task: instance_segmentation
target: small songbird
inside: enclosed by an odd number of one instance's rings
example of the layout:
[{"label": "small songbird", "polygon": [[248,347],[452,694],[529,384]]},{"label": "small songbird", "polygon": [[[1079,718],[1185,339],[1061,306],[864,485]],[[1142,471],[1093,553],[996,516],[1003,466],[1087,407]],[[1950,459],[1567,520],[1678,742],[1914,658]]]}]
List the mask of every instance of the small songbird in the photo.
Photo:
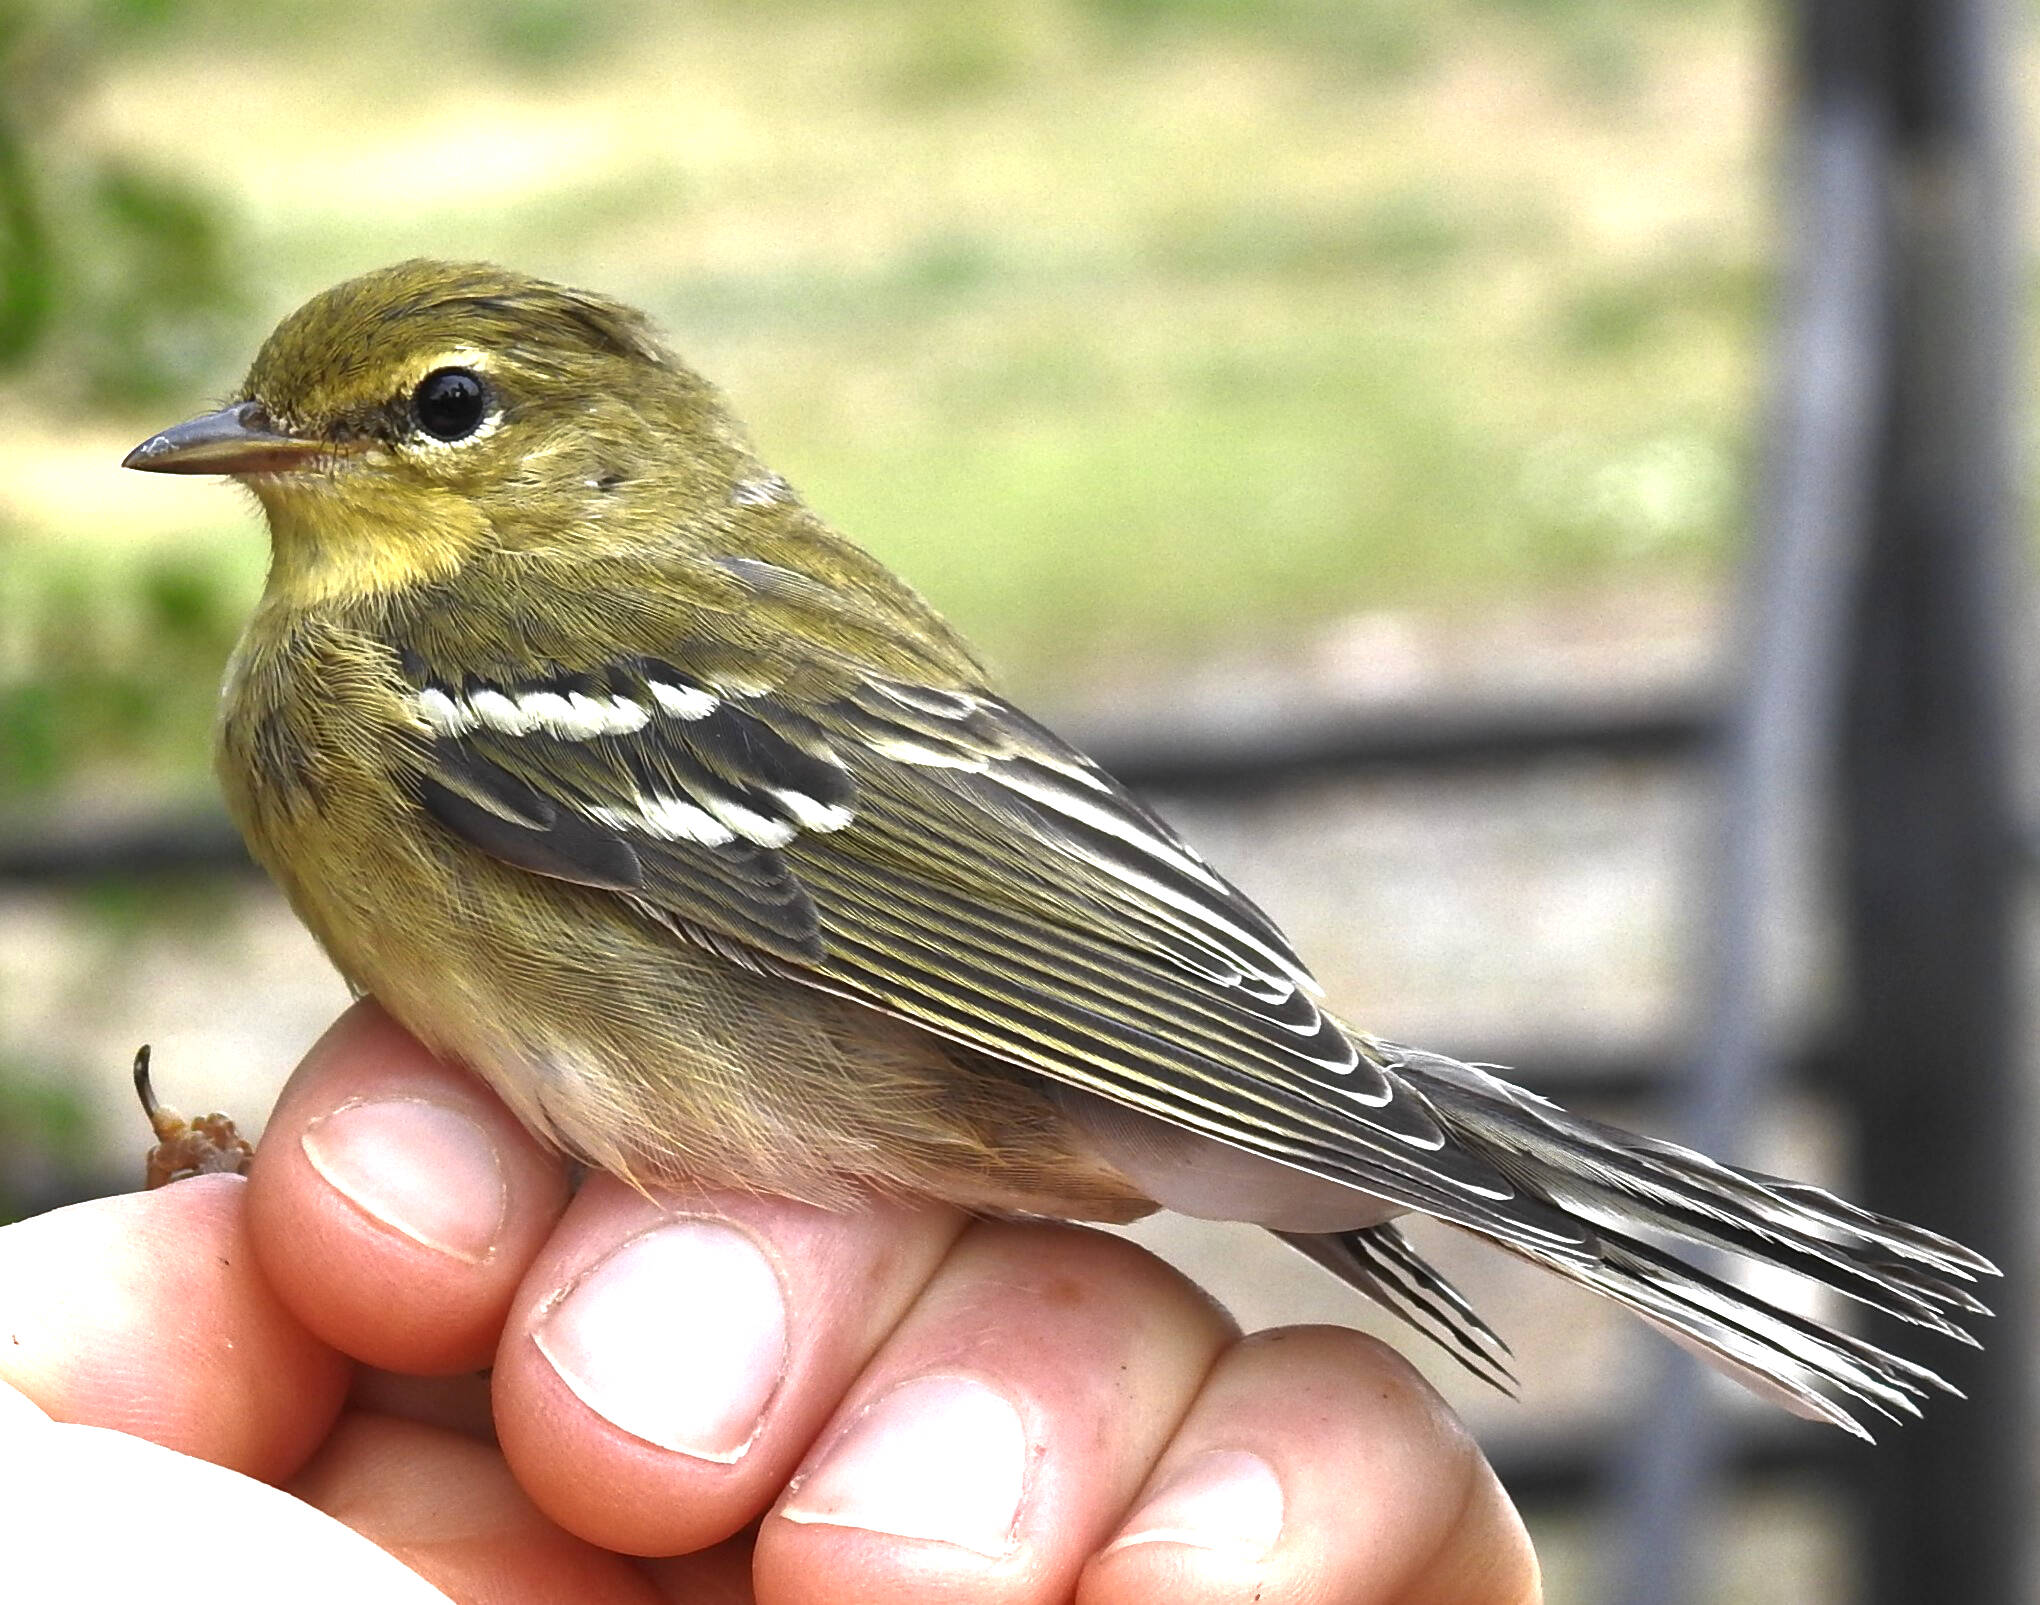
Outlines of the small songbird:
[{"label": "small songbird", "polygon": [[408,261],[317,295],[269,336],[234,403],[153,436],[125,459],[134,469],[234,475],[261,501],[274,544],[265,590],[226,674],[217,761],[237,825],[341,971],[432,1050],[479,1073],[535,1133],[580,1160],[644,1187],[682,1178],[844,1208],[871,1194],[935,1198],[976,1211],[1126,1222],[1158,1208],[1264,1225],[1444,1345],[1480,1376],[1506,1380],[1505,1346],[1394,1224],[1410,1212],[1438,1217],[1620,1302],[1792,1410],[1862,1433],[1856,1411],[1909,1415],[1940,1378],[1908,1360],[1763,1300],[1666,1251],[1667,1242],[1739,1253],[1953,1338],[1990,1263],[1953,1242],[1831,1196],[1576,1116],[1480,1067],[1380,1041],[1337,1020],[1282,932],[1139,799],[997,693],[968,647],[915,593],[823,522],[755,454],[719,394],[620,303],[488,265]]}]

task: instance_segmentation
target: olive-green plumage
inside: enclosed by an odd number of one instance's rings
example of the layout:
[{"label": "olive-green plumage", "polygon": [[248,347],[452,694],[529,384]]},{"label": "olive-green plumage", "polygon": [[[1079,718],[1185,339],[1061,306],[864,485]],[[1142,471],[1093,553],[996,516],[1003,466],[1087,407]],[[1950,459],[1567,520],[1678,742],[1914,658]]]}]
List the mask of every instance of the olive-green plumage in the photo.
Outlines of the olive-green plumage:
[{"label": "olive-green plumage", "polygon": [[[1013,1206],[1053,1168],[1077,1170],[1068,1212],[1128,1213],[1124,1187],[1103,1187],[1054,1143],[1052,1114],[1006,1079],[982,1076],[965,1097],[949,1060],[922,1034],[675,938],[669,926],[610,892],[500,864],[422,818],[418,784],[434,767],[402,660],[408,653],[435,682],[530,685],[639,658],[677,659],[710,685],[742,681],[804,706],[843,696],[871,668],[942,688],[971,686],[980,673],[952,632],[907,588],[812,517],[757,461],[715,390],[653,343],[641,317],[610,303],[488,269],[413,264],[340,287],[283,324],[257,357],[244,392],[282,429],[339,444],[348,470],[250,479],[270,518],[276,557],[268,591],[230,673],[220,729],[220,772],[237,822],[346,975],[436,1048],[484,1070],[527,1121],[591,1162],[646,1183],[681,1174],[835,1203],[856,1183]],[[458,447],[406,443],[408,396],[426,373],[457,364],[484,374],[502,409],[501,427]],[[628,799],[629,769],[596,743],[498,759],[514,767],[570,767],[590,793]],[[717,892],[741,900],[750,887],[671,888],[661,906],[718,932]],[[728,564],[736,553],[773,566],[773,584]]]},{"label": "olive-green plumage", "polygon": [[819,520],[756,456],[718,394],[617,303],[489,266],[412,262],[336,286],[285,321],[263,347],[236,402],[137,447],[133,467],[237,474],[263,502],[274,544],[268,585],[227,675],[219,769],[236,822],[344,973],[426,1043],[484,1076],[533,1129],[590,1162],[646,1186],[683,1175],[842,1207],[869,1190],[944,1198],[971,1208],[1125,1220],[1160,1205],[1267,1225],[1494,1376],[1500,1342],[1391,1224],[1410,1210],[1442,1217],[1639,1310],[1796,1409],[1854,1427],[1850,1407],[1910,1412],[1932,1373],[1729,1288],[1653,1247],[1651,1235],[1715,1244],[1803,1272],[1913,1322],[1949,1333],[1985,1263],[1933,1234],[1564,1113],[1482,1070],[1375,1041],[1336,1022],[1281,932],[1138,800],[998,695],[962,641],[914,593]]}]

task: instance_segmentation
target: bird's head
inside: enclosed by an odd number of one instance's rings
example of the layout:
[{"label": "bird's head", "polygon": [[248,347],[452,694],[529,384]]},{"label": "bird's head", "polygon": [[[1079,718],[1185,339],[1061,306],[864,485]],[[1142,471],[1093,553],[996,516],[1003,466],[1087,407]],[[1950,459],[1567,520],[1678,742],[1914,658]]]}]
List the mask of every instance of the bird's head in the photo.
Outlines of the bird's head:
[{"label": "bird's head", "polygon": [[600,529],[649,490],[668,508],[722,502],[707,493],[756,468],[747,446],[716,392],[661,345],[642,314],[602,297],[487,265],[414,260],[357,277],[321,293],[283,321],[268,338],[231,403],[156,434],[129,453],[124,465],[149,471],[232,475],[250,488],[266,508],[275,548],[273,574],[301,595],[389,589],[446,568],[483,544],[517,545],[537,530]]}]

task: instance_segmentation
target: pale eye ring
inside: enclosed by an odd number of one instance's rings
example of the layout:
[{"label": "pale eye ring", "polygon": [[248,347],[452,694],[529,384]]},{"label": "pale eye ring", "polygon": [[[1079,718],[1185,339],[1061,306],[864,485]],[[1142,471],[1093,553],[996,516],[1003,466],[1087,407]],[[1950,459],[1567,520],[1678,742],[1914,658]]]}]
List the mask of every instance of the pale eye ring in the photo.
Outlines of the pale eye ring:
[{"label": "pale eye ring", "polygon": [[434,370],[420,381],[411,395],[411,411],[419,428],[434,439],[450,443],[472,436],[481,426],[488,412],[489,392],[480,377],[467,368],[449,367]]}]

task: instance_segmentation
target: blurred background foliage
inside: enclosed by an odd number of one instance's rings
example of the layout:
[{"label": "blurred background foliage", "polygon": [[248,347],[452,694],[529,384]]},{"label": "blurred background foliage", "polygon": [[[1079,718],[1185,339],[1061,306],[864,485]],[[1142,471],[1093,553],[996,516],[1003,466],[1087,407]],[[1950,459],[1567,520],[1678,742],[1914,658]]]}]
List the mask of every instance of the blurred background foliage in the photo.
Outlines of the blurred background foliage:
[{"label": "blurred background foliage", "polygon": [[256,8],[221,0],[0,0],[0,803],[72,784],[198,785],[212,687],[263,560],[252,523],[229,490],[123,484],[114,462],[140,433],[226,394],[273,319],[333,278],[410,253],[493,257],[605,288],[652,307],[689,355],[730,389],[771,455],[821,508],[921,583],[1028,694],[1067,701],[1222,650],[1280,656],[1319,623],[1363,607],[1434,604],[1651,567],[1711,571],[1736,527],[1765,266],[1761,129],[1770,44],[1758,9],[1726,0],[755,0],[279,3]]},{"label": "blurred background foliage", "polygon": [[[201,803],[214,688],[266,556],[252,507],[229,486],[122,474],[119,457],[153,428],[228,397],[264,332],[302,298],[342,276],[412,254],[490,258],[607,290],[652,309],[690,359],[728,388],[768,454],[822,511],[899,567],[962,625],[1021,694],[1057,716],[1177,684],[1188,701],[1243,667],[1286,674],[1353,615],[1412,608],[1472,617],[1501,597],[1717,572],[1736,532],[1768,269],[1769,12],[1748,0],[519,0],[484,6],[427,0],[0,0],[0,832]],[[37,1062],[29,1076],[0,1061],[0,1189],[76,1151],[67,1064]],[[87,927],[104,974],[126,973],[166,907],[201,946],[216,927],[184,897],[100,888]],[[49,1009],[19,965],[0,1011]]]},{"label": "blurred background foliage", "polygon": [[[1053,721],[1176,699],[1191,713],[1457,686],[1514,692],[1564,645],[1617,690],[1662,634],[1680,688],[1710,668],[1757,448],[1772,287],[1781,7],[1750,0],[185,0],[0,0],[0,837],[209,803],[208,732],[219,676],[266,559],[253,506],[229,486],[122,473],[124,451],[162,424],[228,398],[266,330],[325,284],[408,255],[487,258],[605,290],[652,310],[816,507],[911,578],[979,644],[1017,694]],[[1691,981],[1681,941],[1697,822],[1686,792],[1596,765],[1529,776],[1514,806],[1479,788],[1292,799],[1183,821],[1304,940],[1343,1008],[1426,1019],[1470,1041],[1590,1040],[1619,1060],[1661,1052]],[[126,1087],[128,1056],[149,1035],[167,1101],[242,1076],[216,1099],[245,1120],[341,1002],[339,985],[273,897],[248,885],[148,885],[0,897],[0,1219],[93,1173],[131,1182],[144,1136]],[[1575,1407],[1601,1409],[1621,1342],[1594,1313],[1519,1282],[1507,1307],[1552,1334],[1525,1380],[1550,1403],[1553,1349],[1576,1354]],[[1736,1599],[1811,1599],[1771,1534],[1722,1545],[1752,1582]],[[2040,60],[2022,39],[2023,172],[2040,171]]]}]

